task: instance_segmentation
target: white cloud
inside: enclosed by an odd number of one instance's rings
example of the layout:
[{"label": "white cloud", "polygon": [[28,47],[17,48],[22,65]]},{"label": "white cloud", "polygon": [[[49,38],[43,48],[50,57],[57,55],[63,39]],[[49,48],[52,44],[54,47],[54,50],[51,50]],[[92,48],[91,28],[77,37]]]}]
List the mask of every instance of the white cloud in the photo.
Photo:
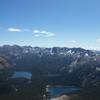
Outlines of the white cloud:
[{"label": "white cloud", "polygon": [[8,28],[8,31],[13,32],[21,32],[23,30],[16,28]]},{"label": "white cloud", "polygon": [[40,33],[40,31],[38,30],[34,30],[33,33]]},{"label": "white cloud", "polygon": [[40,37],[40,35],[38,34],[33,35],[36,37]]},{"label": "white cloud", "polygon": [[45,34],[48,34],[48,32],[44,30],[39,33]]},{"label": "white cloud", "polygon": [[[41,30],[33,30],[34,35],[33,33],[33,35],[36,37],[41,37],[39,36],[44,37],[51,37],[55,36],[55,33],[50,32],[45,30],[39,31]],[[7,31],[12,32],[32,32],[32,30],[31,29],[27,29],[15,28],[12,27],[7,29],[9,30]]]},{"label": "white cloud", "polygon": [[[33,33],[36,34],[38,34],[40,36],[49,37],[53,37],[55,34],[51,32],[49,32],[45,30],[39,31],[41,30],[34,30]],[[38,35],[36,35],[36,36],[37,36]]]},{"label": "white cloud", "polygon": [[71,43],[76,43],[76,41],[75,40],[71,40]]},{"label": "white cloud", "polygon": [[31,30],[30,29],[26,29],[14,28],[8,28],[8,31],[13,32],[30,32]]},{"label": "white cloud", "polygon": [[46,31],[41,31],[41,34],[43,34],[47,37],[51,37],[55,35],[54,33]]},{"label": "white cloud", "polygon": [[52,37],[56,35],[53,33],[48,33],[47,32],[46,37]]}]

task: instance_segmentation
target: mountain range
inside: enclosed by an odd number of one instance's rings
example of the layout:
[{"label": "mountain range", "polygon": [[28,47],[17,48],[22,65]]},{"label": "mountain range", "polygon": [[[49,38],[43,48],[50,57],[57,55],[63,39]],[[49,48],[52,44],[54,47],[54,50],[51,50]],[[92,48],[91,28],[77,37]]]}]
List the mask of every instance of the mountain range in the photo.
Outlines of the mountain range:
[{"label": "mountain range", "polygon": [[47,76],[51,74],[54,75],[58,74],[61,76],[57,81],[56,83],[64,83],[70,85],[77,85],[83,87],[89,87],[94,86],[96,87],[100,85],[100,51],[87,50],[82,48],[70,48],[62,47],[44,48],[38,47],[24,46],[12,45],[14,46],[6,45],[5,45],[0,47],[0,57],[4,58],[8,61],[11,66],[12,64],[12,69],[15,71],[28,71],[32,73],[33,74],[33,78],[43,76]]}]

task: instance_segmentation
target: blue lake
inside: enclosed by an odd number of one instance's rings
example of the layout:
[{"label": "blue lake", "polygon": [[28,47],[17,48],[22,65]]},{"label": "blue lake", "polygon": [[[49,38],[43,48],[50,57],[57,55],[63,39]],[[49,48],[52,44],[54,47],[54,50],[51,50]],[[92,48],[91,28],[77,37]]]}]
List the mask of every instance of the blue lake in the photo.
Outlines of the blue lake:
[{"label": "blue lake", "polygon": [[14,78],[22,78],[31,79],[32,75],[32,73],[28,72],[16,72],[18,71],[14,72],[13,76],[11,77]]},{"label": "blue lake", "polygon": [[47,87],[47,92],[50,94],[49,97],[50,98],[56,97],[64,94],[68,94],[75,93],[79,92],[80,88],[68,86],[49,86],[51,87]]}]

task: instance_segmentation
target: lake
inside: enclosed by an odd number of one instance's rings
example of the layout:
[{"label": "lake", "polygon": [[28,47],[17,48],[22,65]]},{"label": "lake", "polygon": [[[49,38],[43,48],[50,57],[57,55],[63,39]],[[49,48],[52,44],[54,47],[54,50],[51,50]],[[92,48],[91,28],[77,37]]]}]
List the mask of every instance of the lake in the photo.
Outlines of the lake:
[{"label": "lake", "polygon": [[46,89],[47,94],[48,92],[48,97],[49,99],[52,98],[63,95],[64,94],[78,93],[80,89],[80,88],[72,86],[47,86]]},{"label": "lake", "polygon": [[15,71],[12,77],[13,78],[22,78],[31,79],[32,75],[32,73],[28,72],[21,72],[17,71],[19,72]]}]

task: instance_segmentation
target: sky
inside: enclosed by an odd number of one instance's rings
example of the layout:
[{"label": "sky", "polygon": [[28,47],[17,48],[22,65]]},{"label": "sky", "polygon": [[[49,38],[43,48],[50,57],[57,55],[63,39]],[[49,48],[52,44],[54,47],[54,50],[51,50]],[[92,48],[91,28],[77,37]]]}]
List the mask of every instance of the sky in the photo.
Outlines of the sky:
[{"label": "sky", "polygon": [[100,0],[0,0],[0,45],[8,45],[6,44],[15,45],[13,44],[24,46],[22,45],[27,45],[45,47],[51,47],[55,46],[64,47],[80,47],[88,49],[100,49]]}]

